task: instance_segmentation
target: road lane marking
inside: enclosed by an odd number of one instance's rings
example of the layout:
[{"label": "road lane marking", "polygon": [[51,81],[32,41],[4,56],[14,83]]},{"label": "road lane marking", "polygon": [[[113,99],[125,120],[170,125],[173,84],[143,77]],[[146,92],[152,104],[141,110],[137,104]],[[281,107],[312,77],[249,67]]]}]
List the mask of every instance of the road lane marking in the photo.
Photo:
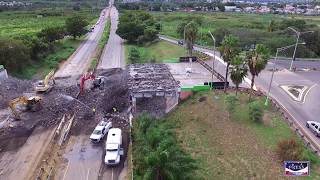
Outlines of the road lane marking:
[{"label": "road lane marking", "polygon": [[114,178],[113,168],[112,166],[111,170],[111,174],[112,180],[114,179],[113,176]]},{"label": "road lane marking", "polygon": [[87,180],[89,180],[90,168],[88,168],[86,179]]},{"label": "road lane marking", "polygon": [[66,170],[64,174],[63,179],[64,180],[68,170],[70,161],[68,161]]},{"label": "road lane marking", "polygon": [[318,84],[315,84],[313,85],[309,88],[304,96],[302,104],[303,103],[305,103],[305,100],[307,96],[311,89],[317,85]]}]

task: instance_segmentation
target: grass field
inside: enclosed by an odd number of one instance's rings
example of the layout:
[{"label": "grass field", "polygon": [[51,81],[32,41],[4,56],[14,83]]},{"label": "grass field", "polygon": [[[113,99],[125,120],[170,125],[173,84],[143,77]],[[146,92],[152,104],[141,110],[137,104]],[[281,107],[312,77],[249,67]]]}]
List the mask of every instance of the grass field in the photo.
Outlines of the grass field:
[{"label": "grass field", "polygon": [[[176,32],[177,27],[181,21],[188,21],[195,17],[202,19],[202,25],[198,27],[200,27],[200,35],[206,36],[209,30],[212,32],[219,28],[247,28],[259,30],[263,31],[267,31],[267,27],[270,21],[273,20],[279,22],[284,19],[290,19],[294,16],[288,16],[268,14],[252,14],[230,13],[219,13],[221,12],[213,13],[202,12],[196,13],[174,12],[170,13],[166,12],[165,13],[161,12],[153,12],[152,14],[156,19],[162,23],[162,28],[161,33],[167,35],[177,38],[180,38]],[[312,24],[316,24],[320,27],[320,17],[315,17],[297,16],[293,18],[306,20],[307,23]]]},{"label": "grass field", "polygon": [[93,11],[90,9],[84,9],[78,12],[76,11],[65,10],[63,9],[59,10],[55,10],[55,15],[45,16],[41,16],[42,13],[47,11],[43,10],[27,11],[18,11],[0,12],[0,37],[12,37],[29,36],[33,36],[42,29],[46,27],[59,26],[63,26],[67,18],[74,14],[79,14],[88,19],[88,21],[92,23],[98,18],[100,11]]},{"label": "grass field", "polygon": [[129,63],[128,57],[130,48],[134,47],[138,48],[141,57],[140,62],[141,63],[148,63],[153,58],[158,62],[163,62],[163,60],[177,59],[181,56],[185,56],[186,52],[185,49],[179,46],[163,41],[160,41],[144,46],[128,45],[128,43],[125,47],[126,62]]},{"label": "grass field", "polygon": [[[280,140],[290,138],[295,138],[302,144],[301,140],[292,131],[278,113],[271,106],[265,109],[264,123],[258,124],[249,120],[247,102],[248,96],[244,94],[240,94],[240,103],[236,107],[235,113],[231,115],[226,111],[224,99],[225,94],[221,93],[207,92],[202,93],[198,93],[188,100],[179,105],[177,109],[166,117],[166,120],[173,122],[177,126],[176,131],[178,140],[186,151],[191,154],[199,163],[200,168],[196,175],[203,179],[288,179],[283,176],[284,171],[283,166],[278,157],[275,151],[276,145]],[[304,159],[311,160],[312,168],[310,177],[304,179],[319,179],[320,159],[313,154],[308,149],[304,149]],[[263,104],[263,99],[255,99]],[[206,100],[199,101],[200,97]]]}]

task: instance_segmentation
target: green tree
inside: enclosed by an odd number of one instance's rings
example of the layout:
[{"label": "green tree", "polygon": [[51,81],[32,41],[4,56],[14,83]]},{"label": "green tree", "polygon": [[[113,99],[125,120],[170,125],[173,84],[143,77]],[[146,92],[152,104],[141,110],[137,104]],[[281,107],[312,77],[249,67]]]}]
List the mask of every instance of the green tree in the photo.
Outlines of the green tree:
[{"label": "green tree", "polygon": [[192,21],[186,25],[185,28],[185,38],[186,48],[187,46],[189,56],[192,56],[193,46],[196,40],[198,33],[198,25],[194,22]]},{"label": "green tree", "polygon": [[30,63],[30,51],[28,47],[23,43],[23,41],[11,39],[0,39],[0,64],[4,65],[8,70],[10,72],[21,72],[22,68],[27,64]]},{"label": "green tree", "polygon": [[149,26],[145,28],[144,31],[143,39],[146,43],[147,42],[153,41],[158,38],[158,32],[154,27],[150,26]]},{"label": "green tree", "polygon": [[73,36],[74,39],[78,37],[79,37],[87,32],[88,31],[84,28],[89,24],[87,20],[80,16],[73,16],[71,17],[66,19],[66,23],[65,21],[66,26],[66,30],[69,34]]},{"label": "green tree", "polygon": [[133,47],[134,48],[130,48],[129,55],[129,59],[132,64],[134,64],[138,62],[139,62],[140,58],[141,58],[140,53],[138,49]]},{"label": "green tree", "polygon": [[180,38],[184,38],[184,29],[187,24],[187,22],[180,22],[182,23],[178,24],[176,31]]},{"label": "green tree", "polygon": [[63,39],[65,34],[65,31],[63,27],[49,27],[42,29],[37,35],[38,37],[43,39],[47,42],[51,43],[57,40]]},{"label": "green tree", "polygon": [[230,77],[232,81],[235,84],[236,88],[236,95],[237,95],[239,87],[239,86],[247,75],[247,68],[245,64],[243,59],[238,56],[236,56],[232,61],[232,65],[230,69],[231,69],[230,73]]},{"label": "green tree", "polygon": [[226,91],[227,86],[229,69],[232,59],[234,59],[239,53],[239,38],[235,36],[231,35],[227,35],[229,36],[225,36],[220,48],[220,52],[224,61],[227,63],[225,78],[225,82],[224,91],[225,93]]},{"label": "green tree", "polygon": [[[266,67],[269,57],[270,59],[270,54],[269,49],[265,46],[261,44],[256,45],[256,49],[249,51],[246,54],[246,59],[249,69],[251,76],[252,76],[251,81],[251,91],[253,91],[254,81],[255,83],[255,77],[259,75],[259,73]],[[251,95],[250,96],[251,98]]]},{"label": "green tree", "polygon": [[130,43],[141,43],[147,41],[151,41],[155,39],[155,35],[157,35],[159,31],[156,28],[157,26],[154,19],[153,18],[150,14],[142,11],[137,11],[133,12],[129,11],[124,13],[120,16],[119,23],[117,31],[117,33],[121,38],[125,39]]},{"label": "green tree", "polygon": [[140,115],[134,123],[133,130],[133,142],[136,144],[133,148],[133,152],[135,156],[134,161],[134,179],[157,180],[162,180],[166,179],[171,180],[179,180],[192,179],[194,176],[193,172],[197,169],[195,162],[190,155],[186,154],[179,145],[176,140],[174,131],[173,126],[169,124],[165,121],[156,120],[145,114]]}]

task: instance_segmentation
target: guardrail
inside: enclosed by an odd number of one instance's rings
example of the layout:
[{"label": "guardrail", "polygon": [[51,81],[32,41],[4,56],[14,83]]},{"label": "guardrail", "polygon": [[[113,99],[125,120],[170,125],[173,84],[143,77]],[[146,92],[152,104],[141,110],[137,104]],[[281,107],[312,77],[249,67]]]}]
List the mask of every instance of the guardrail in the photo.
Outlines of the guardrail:
[{"label": "guardrail", "polygon": [[220,74],[210,66],[202,60],[198,58],[197,61],[199,64],[200,64],[206,69],[210,72],[213,73],[214,76],[218,78],[216,79],[218,79],[223,82],[225,82],[225,77]]},{"label": "guardrail", "polygon": [[[301,137],[307,147],[309,147],[316,155],[320,156],[320,146],[316,143],[314,142],[310,136],[301,125],[297,121],[286,109],[283,105],[276,100],[274,98],[270,97],[270,100],[275,108],[280,112],[283,117],[288,123],[291,129],[293,129],[296,134]],[[264,92],[263,94],[265,95]]]}]

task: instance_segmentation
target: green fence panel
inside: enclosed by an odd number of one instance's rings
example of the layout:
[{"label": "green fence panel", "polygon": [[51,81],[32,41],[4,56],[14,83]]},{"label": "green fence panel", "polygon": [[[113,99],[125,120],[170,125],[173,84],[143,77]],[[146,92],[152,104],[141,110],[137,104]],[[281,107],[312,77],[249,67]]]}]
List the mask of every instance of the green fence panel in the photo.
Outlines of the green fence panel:
[{"label": "green fence panel", "polygon": [[161,61],[164,63],[178,63],[179,61],[179,59],[166,59]]},{"label": "green fence panel", "polygon": [[193,90],[193,86],[189,87],[183,87],[179,88],[179,91],[192,91]]},{"label": "green fence panel", "polygon": [[210,86],[206,85],[202,85],[204,86],[195,86],[193,87],[193,91],[209,91],[210,90]]}]

